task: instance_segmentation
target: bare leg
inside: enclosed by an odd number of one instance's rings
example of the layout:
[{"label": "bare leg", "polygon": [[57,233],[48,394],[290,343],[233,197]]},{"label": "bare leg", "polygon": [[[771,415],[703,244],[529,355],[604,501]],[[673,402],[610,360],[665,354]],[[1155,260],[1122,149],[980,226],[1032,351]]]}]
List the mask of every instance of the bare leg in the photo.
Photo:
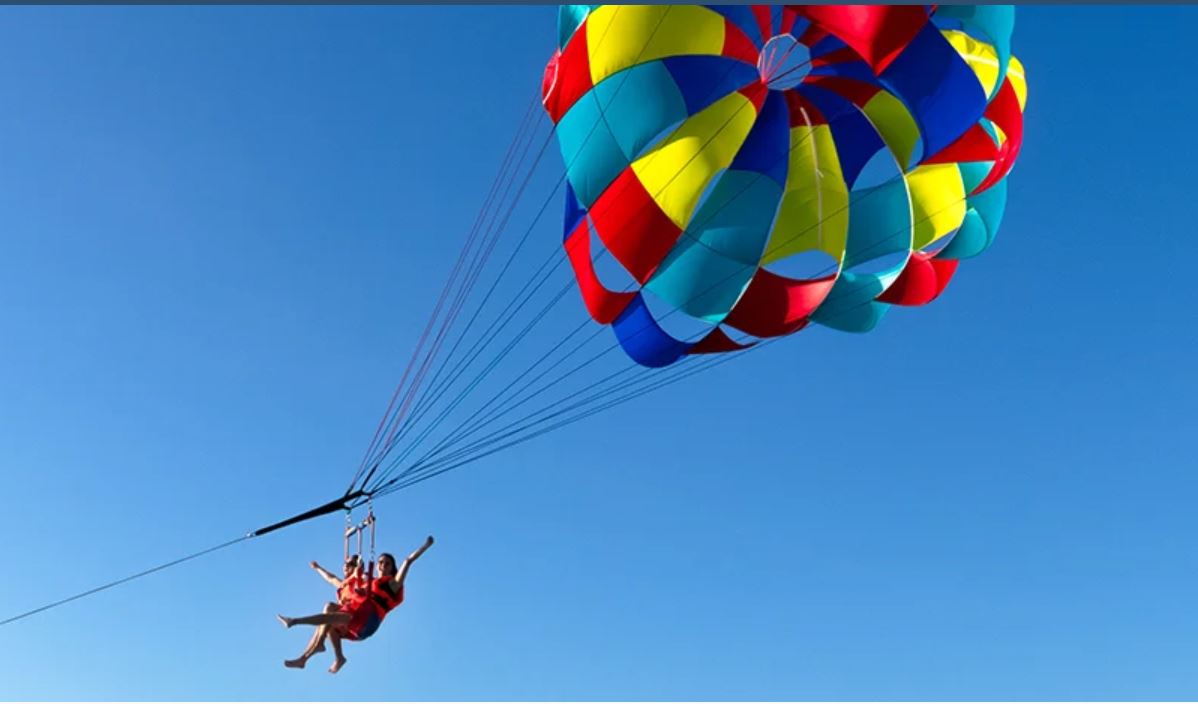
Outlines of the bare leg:
[{"label": "bare leg", "polygon": [[285,627],[289,628],[295,625],[303,625],[322,626],[326,625],[339,626],[344,626],[348,624],[352,618],[351,614],[345,612],[338,611],[330,613],[325,613],[309,616],[291,618],[278,615],[277,618]]},{"label": "bare leg", "polygon": [[347,661],[342,650],[342,639],[340,634],[337,630],[329,629],[328,636],[333,648],[334,656],[334,661],[332,665],[329,669],[330,673],[335,674],[344,666]]},{"label": "bare leg", "polygon": [[[305,657],[310,657],[315,654],[325,651],[324,641],[326,637],[323,627],[316,629],[304,651]],[[336,612],[340,610],[340,605],[336,603],[328,602],[323,610],[325,614]]]},{"label": "bare leg", "polygon": [[321,626],[316,629],[312,638],[302,654],[297,658],[290,660],[285,660],[284,665],[289,668],[302,669],[305,667],[307,660],[315,654],[315,645],[320,645],[326,626]]},{"label": "bare leg", "polygon": [[312,637],[300,657],[284,661],[284,665],[290,668],[301,669],[305,667],[307,660],[315,654],[325,650],[324,641],[333,627],[330,623],[316,624],[315,621],[327,617],[332,620],[348,623],[351,615],[340,611],[338,605],[333,603],[327,603],[323,614],[295,619],[291,619],[281,616],[277,617],[288,628],[296,624],[307,625],[317,625]]}]

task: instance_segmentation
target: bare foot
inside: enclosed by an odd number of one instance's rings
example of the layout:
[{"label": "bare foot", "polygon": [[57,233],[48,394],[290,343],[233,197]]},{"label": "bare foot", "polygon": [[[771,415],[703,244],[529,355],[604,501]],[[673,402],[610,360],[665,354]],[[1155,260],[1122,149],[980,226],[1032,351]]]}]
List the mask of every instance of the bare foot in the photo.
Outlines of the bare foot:
[{"label": "bare foot", "polygon": [[335,674],[345,665],[347,661],[345,657],[341,657],[336,659],[330,667],[328,671],[332,674]]},{"label": "bare foot", "polygon": [[286,628],[291,628],[293,624],[293,619],[288,618],[281,615],[277,615],[276,617],[282,625]]},{"label": "bare foot", "polygon": [[303,669],[306,664],[306,657],[301,657],[295,659],[289,660],[285,660],[284,663],[285,667],[299,669]]}]

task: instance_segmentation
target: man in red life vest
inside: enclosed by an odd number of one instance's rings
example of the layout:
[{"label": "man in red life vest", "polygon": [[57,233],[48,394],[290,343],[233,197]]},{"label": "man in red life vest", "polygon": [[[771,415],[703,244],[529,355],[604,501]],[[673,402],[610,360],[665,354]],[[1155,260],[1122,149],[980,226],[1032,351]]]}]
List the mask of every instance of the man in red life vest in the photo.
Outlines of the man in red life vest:
[{"label": "man in red life vest", "polygon": [[[324,614],[339,611],[351,612],[367,595],[368,583],[359,555],[351,555],[343,565],[343,577],[339,578],[314,561],[309,564],[323,579],[336,589],[337,601],[327,603],[324,609]],[[303,653],[299,658],[283,661],[287,667],[303,668],[311,656],[324,651],[326,634],[321,629],[317,629],[310,640]]]},{"label": "man in red life vest", "polygon": [[332,644],[335,658],[329,672],[336,674],[346,662],[340,643],[344,639],[359,641],[367,639],[377,631],[387,613],[403,602],[404,594],[404,581],[411,566],[435,541],[430,535],[423,545],[407,557],[402,564],[397,566],[394,557],[388,553],[382,553],[378,560],[378,576],[363,591],[361,598],[352,600],[350,605],[331,610],[326,606],[325,613],[297,618],[277,617],[287,629],[295,625],[316,625],[317,630],[309,644],[309,648],[298,659],[284,662],[289,667],[303,667],[308,658],[323,649],[323,640],[327,637]]}]

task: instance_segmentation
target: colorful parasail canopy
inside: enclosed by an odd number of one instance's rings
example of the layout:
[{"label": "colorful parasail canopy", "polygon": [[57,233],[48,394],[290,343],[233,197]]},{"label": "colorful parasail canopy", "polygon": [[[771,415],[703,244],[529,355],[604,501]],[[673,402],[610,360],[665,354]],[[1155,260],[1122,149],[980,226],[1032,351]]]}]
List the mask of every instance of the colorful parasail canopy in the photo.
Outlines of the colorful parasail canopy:
[{"label": "colorful parasail canopy", "polygon": [[[597,323],[610,324],[625,353],[641,365],[660,368],[690,355],[733,351],[800,330],[811,323],[849,332],[869,332],[891,305],[926,305],[944,290],[961,259],[978,255],[992,243],[1006,205],[1006,178],[1020,150],[1026,87],[1022,65],[1009,53],[1015,13],[1012,6],[890,6],[842,5],[664,6],[573,5],[559,11],[559,45],[544,74],[543,105],[554,123],[567,173],[564,244],[588,312]],[[631,282],[623,291],[608,287],[597,269],[592,234]],[[663,328],[663,319],[681,313],[701,331],[682,340]]]}]

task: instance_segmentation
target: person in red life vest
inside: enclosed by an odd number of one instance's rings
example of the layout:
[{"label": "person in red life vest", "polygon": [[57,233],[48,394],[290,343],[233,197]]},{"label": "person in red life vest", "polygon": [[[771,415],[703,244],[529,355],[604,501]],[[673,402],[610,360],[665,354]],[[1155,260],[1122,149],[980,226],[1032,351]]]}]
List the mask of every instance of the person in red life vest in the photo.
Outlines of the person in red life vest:
[{"label": "person in red life vest", "polygon": [[[378,629],[387,614],[402,603],[404,598],[404,582],[412,564],[434,544],[433,536],[429,536],[421,547],[409,555],[398,567],[394,557],[388,553],[381,553],[377,564],[379,576],[370,583],[365,597],[346,610],[327,611],[321,614],[293,618],[278,616],[279,621],[287,628],[297,625],[311,625],[317,628],[316,638],[318,642],[327,637],[333,646],[334,662],[329,671],[336,674],[346,662],[342,649],[342,640],[362,641],[373,635]],[[306,653],[295,661],[285,661],[285,663],[304,661],[317,651]],[[299,667],[303,665],[296,664],[287,666]]]},{"label": "person in red life vest", "polygon": [[[368,583],[359,555],[351,555],[343,565],[343,577],[339,578],[314,561],[309,564],[323,579],[336,589],[337,601],[326,603],[324,613],[340,611],[351,612],[367,595]],[[322,629],[317,629],[300,657],[284,661],[285,666],[293,668],[303,668],[310,657],[325,650],[326,635]]]},{"label": "person in red life vest", "polygon": [[359,555],[351,555],[343,565],[343,576],[339,578],[314,561],[309,564],[326,582],[336,589],[337,597],[337,602],[326,604],[326,612],[332,610],[343,610],[352,606],[364,596],[366,587],[366,579]]}]

